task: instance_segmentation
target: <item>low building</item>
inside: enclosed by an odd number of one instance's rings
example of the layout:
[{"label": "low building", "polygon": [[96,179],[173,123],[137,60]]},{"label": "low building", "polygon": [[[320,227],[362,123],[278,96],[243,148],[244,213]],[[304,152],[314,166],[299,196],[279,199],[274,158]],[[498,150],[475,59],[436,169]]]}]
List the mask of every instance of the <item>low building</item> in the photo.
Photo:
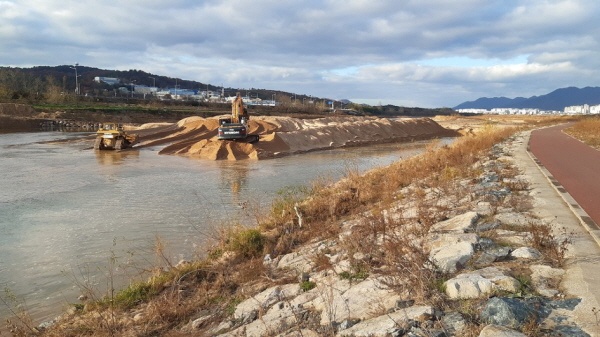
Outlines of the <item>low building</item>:
[{"label": "low building", "polygon": [[105,83],[111,85],[119,84],[121,82],[120,79],[116,78],[104,77],[95,77],[94,80],[95,82],[100,83]]}]

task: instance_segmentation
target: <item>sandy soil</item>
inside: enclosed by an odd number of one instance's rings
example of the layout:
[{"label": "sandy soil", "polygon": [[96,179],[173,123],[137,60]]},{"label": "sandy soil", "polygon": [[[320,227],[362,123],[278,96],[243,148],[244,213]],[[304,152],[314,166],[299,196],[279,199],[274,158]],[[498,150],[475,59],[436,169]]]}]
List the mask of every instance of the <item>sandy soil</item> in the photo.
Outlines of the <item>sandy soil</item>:
[{"label": "sandy soil", "polygon": [[452,136],[456,136],[457,132],[443,127],[432,119],[426,118],[404,118],[390,119],[384,118],[347,116],[349,117],[329,117],[314,119],[299,119],[287,117],[253,117],[249,122],[249,133],[260,135],[260,141],[254,144],[232,141],[217,141],[218,117],[208,118],[190,117],[173,124],[143,125],[135,131],[140,137],[140,143],[136,147],[165,146],[159,153],[185,155],[215,160],[265,159],[293,154],[326,149],[390,142],[396,142]]}]

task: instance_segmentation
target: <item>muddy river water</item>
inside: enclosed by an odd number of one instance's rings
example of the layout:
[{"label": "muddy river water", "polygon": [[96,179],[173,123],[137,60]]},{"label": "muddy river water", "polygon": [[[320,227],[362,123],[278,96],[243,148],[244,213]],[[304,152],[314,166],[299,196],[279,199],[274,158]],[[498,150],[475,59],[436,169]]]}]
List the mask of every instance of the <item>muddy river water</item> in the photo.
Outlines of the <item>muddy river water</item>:
[{"label": "muddy river water", "polygon": [[217,227],[225,222],[252,223],[259,209],[267,209],[279,190],[296,186],[306,186],[317,179],[338,179],[351,169],[362,171],[420,153],[427,142],[392,144],[317,152],[264,161],[251,160],[234,162],[201,160],[184,157],[158,155],[158,149],[150,148],[125,152],[93,152],[90,139],[65,142],[47,142],[55,140],[81,139],[82,133],[29,133],[0,134],[0,321],[12,315],[7,307],[25,307],[37,323],[53,318],[71,303],[77,303],[81,282],[101,290],[111,278],[121,284],[149,266],[159,263],[154,252],[159,240],[164,248],[164,256],[174,263],[193,257],[214,234]]}]

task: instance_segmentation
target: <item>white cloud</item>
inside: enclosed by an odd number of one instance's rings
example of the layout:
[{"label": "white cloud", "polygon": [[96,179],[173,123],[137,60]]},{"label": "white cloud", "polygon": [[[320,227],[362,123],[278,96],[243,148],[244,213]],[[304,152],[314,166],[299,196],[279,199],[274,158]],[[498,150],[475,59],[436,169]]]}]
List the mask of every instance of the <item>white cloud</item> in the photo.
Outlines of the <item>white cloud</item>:
[{"label": "white cloud", "polygon": [[325,97],[358,99],[428,107],[451,106],[483,96],[540,95],[564,86],[597,85],[600,31],[596,25],[600,4],[594,0],[519,0],[499,1],[477,0],[409,0],[405,1],[331,0],[290,1],[258,0],[251,2],[239,0],[170,1],[132,0],[118,2],[58,0],[0,0],[0,57],[6,66],[60,65],[78,62],[83,65],[108,69],[139,69],[162,75],[243,88],[265,88],[291,91]]}]

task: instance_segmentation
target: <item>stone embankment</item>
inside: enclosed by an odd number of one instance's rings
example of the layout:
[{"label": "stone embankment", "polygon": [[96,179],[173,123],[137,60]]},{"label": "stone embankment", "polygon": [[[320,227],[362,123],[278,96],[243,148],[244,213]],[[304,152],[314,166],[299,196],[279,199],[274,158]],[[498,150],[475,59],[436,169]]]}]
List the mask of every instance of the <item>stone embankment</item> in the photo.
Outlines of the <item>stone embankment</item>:
[{"label": "stone embankment", "polygon": [[[562,252],[569,239],[543,231],[552,223],[536,217],[531,209],[532,197],[528,192],[528,176],[503,173],[513,172],[516,164],[513,154],[516,146],[523,146],[523,136],[495,146],[488,157],[475,164],[481,175],[476,179],[456,182],[453,195],[431,189],[419,192],[417,186],[411,185],[400,193],[406,198],[397,202],[382,213],[386,222],[403,221],[407,224],[389,233],[364,229],[374,227],[373,213],[341,222],[341,233],[337,237],[313,243],[287,255],[264,258],[264,264],[274,270],[287,270],[299,276],[298,282],[274,286],[252,295],[237,305],[232,316],[215,325],[210,315],[194,317],[183,330],[192,334],[223,337],[250,336],[396,336],[591,336],[578,325],[573,312],[583,299],[571,296],[560,285],[566,271],[560,267],[560,257],[544,255]],[[393,236],[398,248],[412,253],[366,274],[358,271],[356,267],[373,256],[349,248],[353,238],[372,246],[372,255],[391,248],[380,246],[389,241]],[[426,233],[414,231],[419,212],[423,212],[423,199],[432,213],[445,208],[449,217],[432,225]],[[425,283],[438,282],[439,291],[444,293],[445,301],[436,301],[422,294],[414,282],[419,280]],[[395,268],[410,273],[423,273],[414,278],[398,279],[385,272]],[[534,246],[544,241],[556,250],[541,251]],[[323,270],[316,263],[326,259],[332,268]],[[462,303],[471,303],[472,311],[460,310]],[[440,279],[421,279],[429,275],[446,275]]]}]

